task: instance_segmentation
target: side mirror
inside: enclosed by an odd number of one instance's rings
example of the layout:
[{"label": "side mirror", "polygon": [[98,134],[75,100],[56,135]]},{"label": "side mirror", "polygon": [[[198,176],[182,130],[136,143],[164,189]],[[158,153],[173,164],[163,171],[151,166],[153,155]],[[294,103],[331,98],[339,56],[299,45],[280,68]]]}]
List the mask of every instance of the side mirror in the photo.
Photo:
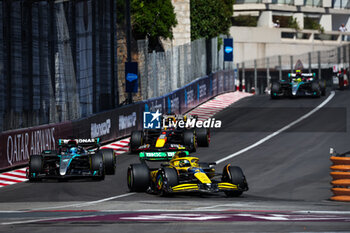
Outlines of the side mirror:
[{"label": "side mirror", "polygon": [[215,162],[211,162],[210,164],[209,162],[209,167],[211,168],[216,166],[216,163]]}]

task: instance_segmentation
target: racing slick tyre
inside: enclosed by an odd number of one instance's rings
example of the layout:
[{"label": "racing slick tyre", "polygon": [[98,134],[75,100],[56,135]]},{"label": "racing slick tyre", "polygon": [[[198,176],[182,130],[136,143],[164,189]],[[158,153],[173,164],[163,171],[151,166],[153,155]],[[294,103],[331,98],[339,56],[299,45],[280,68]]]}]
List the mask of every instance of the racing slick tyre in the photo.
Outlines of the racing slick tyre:
[{"label": "racing slick tyre", "polygon": [[100,152],[97,153],[91,156],[91,168],[93,175],[96,171],[99,174],[93,177],[96,180],[104,180],[105,176],[105,167],[103,158],[103,154]]},{"label": "racing slick tyre", "polygon": [[163,168],[162,170],[158,171],[156,178],[156,182],[155,187],[157,191],[160,196],[168,196],[171,194],[168,192],[168,188],[173,187],[179,184],[178,179],[178,175],[175,169],[171,168]]},{"label": "racing slick tyre", "polygon": [[42,165],[43,167],[42,156],[40,155],[32,155],[30,156],[29,167],[29,173],[28,178],[30,182],[39,181],[42,179],[36,177],[38,174],[42,172]]},{"label": "racing slick tyre", "polygon": [[[247,184],[246,179],[241,168],[237,166],[234,166],[226,165],[224,168],[222,179],[222,181],[231,183],[237,185],[238,185],[239,188],[243,189],[247,189]],[[231,197],[236,197],[240,196],[243,192],[244,191],[225,191],[226,196]]]},{"label": "racing slick tyre", "polygon": [[319,84],[321,91],[321,95],[324,96],[326,95],[326,81],[325,80],[321,80],[320,79]]},{"label": "racing slick tyre", "polygon": [[311,83],[311,87],[312,93],[315,95],[313,96],[319,98],[321,95],[321,90],[320,86],[318,82],[315,82]]},{"label": "racing slick tyre", "polygon": [[280,90],[280,84],[277,82],[273,82],[271,85],[271,91],[270,93],[271,99],[277,99],[278,97],[278,93]]},{"label": "racing slick tyre", "polygon": [[209,129],[205,128],[197,128],[196,130],[196,134],[197,142],[198,146],[203,147],[208,147],[210,142],[210,133]]},{"label": "racing slick tyre", "polygon": [[105,171],[106,175],[114,175],[115,173],[116,159],[115,154],[113,149],[103,149],[99,151],[102,153],[105,167]]},{"label": "racing slick tyre", "polygon": [[148,166],[145,164],[132,164],[128,167],[127,174],[127,181],[128,187],[131,192],[145,192],[148,188],[150,184],[150,172]]},{"label": "racing slick tyre", "polygon": [[184,131],[183,139],[184,145],[188,148],[189,152],[195,152],[197,147],[196,136],[195,138],[194,131],[192,130],[188,130]]},{"label": "racing slick tyre", "polygon": [[144,136],[142,131],[133,131],[131,135],[130,142],[130,151],[133,153],[135,153],[138,148],[139,147],[144,144],[143,143]]}]

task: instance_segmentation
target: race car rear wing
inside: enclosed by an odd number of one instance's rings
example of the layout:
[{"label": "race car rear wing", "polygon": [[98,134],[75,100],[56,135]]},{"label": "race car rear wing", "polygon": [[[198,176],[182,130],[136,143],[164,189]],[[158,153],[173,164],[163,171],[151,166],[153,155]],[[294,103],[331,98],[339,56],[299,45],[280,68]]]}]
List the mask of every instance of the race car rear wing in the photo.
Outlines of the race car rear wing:
[{"label": "race car rear wing", "polygon": [[95,147],[99,147],[100,145],[100,138],[94,138],[92,139],[59,139],[58,141],[58,145],[61,146],[66,146],[64,145],[71,146],[77,146],[90,147],[94,146]]},{"label": "race car rear wing", "polygon": [[[316,77],[316,73],[302,73],[301,76],[304,77]],[[288,77],[296,77],[296,73],[288,73]]]},{"label": "race car rear wing", "polygon": [[[153,161],[168,161],[172,159],[175,155],[177,151],[172,151],[170,152],[143,152],[139,153],[140,160]],[[185,155],[189,155],[189,152],[187,151],[181,151],[187,154]]]}]

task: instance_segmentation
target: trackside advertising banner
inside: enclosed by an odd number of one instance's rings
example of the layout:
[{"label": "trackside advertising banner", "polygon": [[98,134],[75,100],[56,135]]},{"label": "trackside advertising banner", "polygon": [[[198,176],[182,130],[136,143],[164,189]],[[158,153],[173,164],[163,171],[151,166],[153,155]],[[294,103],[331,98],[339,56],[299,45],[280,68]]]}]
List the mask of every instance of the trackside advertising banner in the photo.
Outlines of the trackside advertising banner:
[{"label": "trackside advertising banner", "polygon": [[30,155],[36,154],[40,154],[44,150],[48,150],[55,149],[57,145],[57,139],[64,137],[69,137],[73,134],[72,122],[65,122],[67,123],[56,124],[52,124],[29,128],[5,132],[0,134],[0,169],[4,169],[19,165],[23,165],[27,163]]},{"label": "trackside advertising banner", "polygon": [[56,124],[52,124],[0,133],[0,169],[5,169],[20,165],[25,165],[28,161],[30,155],[39,154],[44,150],[57,149],[57,140],[61,138],[101,138],[102,143],[124,137],[130,135],[133,130],[142,129],[143,116],[143,112],[154,112],[158,111],[163,114],[173,113],[178,114],[182,114],[211,98],[219,94],[229,91],[234,91],[234,73],[232,69],[228,71],[222,71],[197,79],[183,87],[164,96],[143,101],[101,113],[75,121]]}]

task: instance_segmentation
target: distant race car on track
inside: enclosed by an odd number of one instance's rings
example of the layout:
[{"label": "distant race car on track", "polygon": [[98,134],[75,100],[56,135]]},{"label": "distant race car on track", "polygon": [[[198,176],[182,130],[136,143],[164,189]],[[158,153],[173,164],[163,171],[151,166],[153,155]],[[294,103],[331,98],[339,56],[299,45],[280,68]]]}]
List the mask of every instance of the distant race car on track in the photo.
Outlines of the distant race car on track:
[{"label": "distant race car on track", "polygon": [[[58,150],[45,150],[39,155],[31,155],[29,159],[29,166],[27,170],[27,178],[31,181],[37,181],[42,179],[53,178],[57,179],[61,178],[84,177],[91,177],[98,180],[104,180],[105,174],[109,175],[115,173],[115,164],[116,160],[114,151],[111,149],[99,149],[99,139],[58,139]],[[93,149],[87,149],[87,148],[96,147]]]},{"label": "distant race car on track", "polygon": [[297,73],[289,73],[287,79],[272,82],[271,87],[271,92],[270,94],[272,99],[276,99],[283,96],[291,97],[300,96],[309,96],[318,97],[326,95],[326,85],[324,80],[320,80],[317,78],[315,73],[301,73],[298,70]]},{"label": "distant race car on track", "polygon": [[[131,135],[129,147],[131,152],[154,151],[172,151],[187,150],[192,152],[196,151],[197,146],[208,147],[210,142],[210,132],[208,128],[202,128],[168,127],[172,124],[168,124],[167,126],[162,125],[161,129],[146,129],[139,131],[133,131]],[[174,123],[179,120],[183,120],[185,122],[188,120],[186,115],[184,119],[179,119],[179,117],[175,115],[165,115],[163,117],[167,123]],[[187,116],[192,117],[194,116]]]},{"label": "distant race car on track", "polygon": [[[180,152],[140,152],[140,157],[141,163],[137,164],[131,164],[128,169],[127,174],[127,181],[130,192],[146,192],[158,194],[164,196],[170,194],[191,192],[210,193],[224,192],[228,197],[240,196],[243,192],[248,190],[248,185],[245,177],[240,167],[234,166],[227,164],[223,169],[223,173],[217,173],[214,168],[216,164],[212,163],[199,162],[199,158],[190,156],[188,151],[182,151]],[[168,161],[155,168],[150,168],[145,161]]]}]

